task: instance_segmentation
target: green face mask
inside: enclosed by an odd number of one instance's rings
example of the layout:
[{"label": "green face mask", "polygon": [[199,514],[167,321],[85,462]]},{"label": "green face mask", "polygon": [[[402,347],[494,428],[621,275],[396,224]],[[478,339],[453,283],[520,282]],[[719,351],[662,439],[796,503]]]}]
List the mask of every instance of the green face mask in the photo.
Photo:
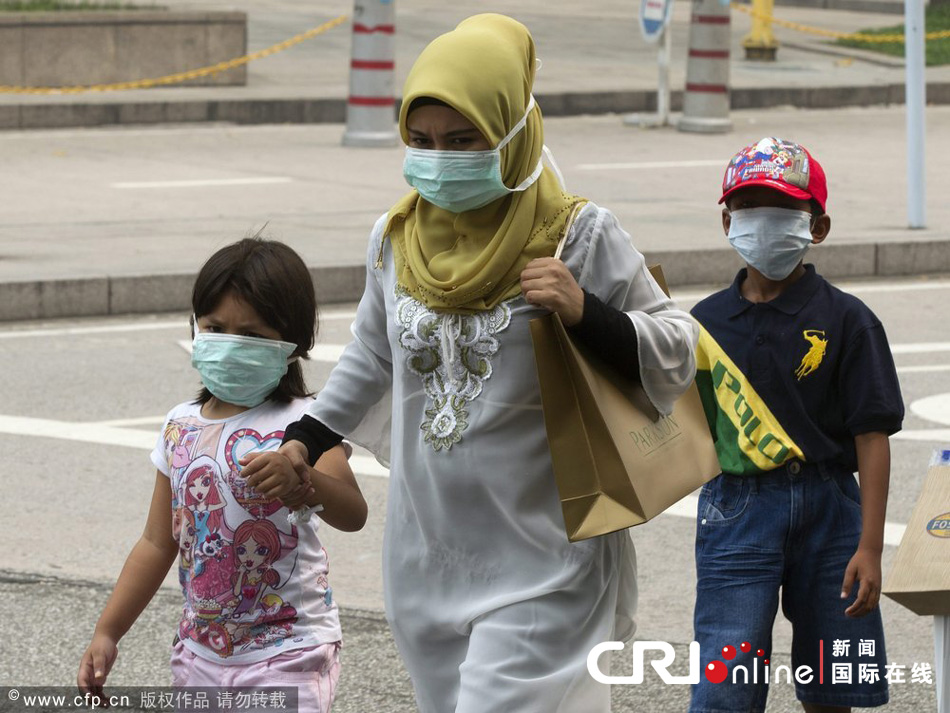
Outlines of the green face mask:
[{"label": "green face mask", "polygon": [[501,170],[501,149],[524,128],[535,103],[533,95],[524,116],[500,142],[495,148],[484,151],[443,151],[406,147],[403,169],[405,179],[425,200],[453,213],[459,213],[479,208],[511,193],[523,191],[535,183],[544,168],[540,158],[534,171],[520,185],[509,189],[504,183]]},{"label": "green face mask", "polygon": [[225,403],[248,407],[253,407],[262,403],[279,384],[289,366],[297,357],[289,358],[298,345],[277,340],[215,333],[200,333],[196,331],[193,342],[192,355],[192,365],[199,373],[203,384],[216,398]]}]

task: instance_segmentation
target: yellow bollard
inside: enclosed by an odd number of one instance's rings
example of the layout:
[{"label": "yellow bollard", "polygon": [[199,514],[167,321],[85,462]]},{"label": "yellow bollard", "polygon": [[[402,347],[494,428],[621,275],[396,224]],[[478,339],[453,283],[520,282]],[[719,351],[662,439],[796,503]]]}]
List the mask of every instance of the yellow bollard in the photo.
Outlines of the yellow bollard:
[{"label": "yellow bollard", "polygon": [[752,0],[752,27],[750,33],[741,41],[745,51],[747,60],[762,61],[775,61],[778,47],[778,43],[772,32],[772,19],[774,0]]}]

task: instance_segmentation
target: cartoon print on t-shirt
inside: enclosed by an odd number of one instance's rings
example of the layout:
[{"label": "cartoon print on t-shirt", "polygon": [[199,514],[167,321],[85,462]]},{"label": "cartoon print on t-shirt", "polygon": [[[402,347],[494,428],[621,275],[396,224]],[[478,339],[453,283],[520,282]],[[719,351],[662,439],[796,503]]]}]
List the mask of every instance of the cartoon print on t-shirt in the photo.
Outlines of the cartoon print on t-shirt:
[{"label": "cartoon print on t-shirt", "polygon": [[[230,572],[234,569],[227,544],[233,534],[224,517],[225,491],[216,461],[208,456],[200,456],[186,469],[180,481],[178,499],[183,510],[181,528],[182,534],[186,535],[192,544],[190,563],[183,559],[180,566],[191,565],[191,574],[179,575],[189,582],[197,595],[205,599],[215,599],[229,587]],[[193,536],[189,536],[187,529],[189,525],[194,528]],[[182,544],[180,533],[179,540],[180,548]]]},{"label": "cartoon print on t-shirt", "polygon": [[[281,527],[284,518],[269,519],[283,507],[281,501],[265,499],[242,479],[240,459],[250,452],[264,452],[277,449],[283,437],[282,430],[262,433],[247,427],[228,433],[226,424],[204,422],[189,418],[171,422],[164,431],[164,453],[171,472],[173,491],[173,529],[180,548],[179,582],[190,593],[178,635],[199,643],[225,658],[264,646],[280,646],[293,635],[299,612],[282,591],[296,569],[298,534],[296,526]],[[322,603],[330,608],[333,596],[328,591]],[[317,584],[329,590],[325,575],[320,577]]]},{"label": "cartoon print on t-shirt", "polygon": [[224,456],[230,470],[227,476],[228,485],[235,499],[249,512],[257,518],[268,517],[283,506],[277,498],[269,500],[263,497],[255,490],[247,485],[245,480],[240,474],[243,469],[239,461],[249,453],[264,452],[278,449],[285,432],[277,431],[264,435],[251,428],[243,428],[232,433],[225,444]]}]

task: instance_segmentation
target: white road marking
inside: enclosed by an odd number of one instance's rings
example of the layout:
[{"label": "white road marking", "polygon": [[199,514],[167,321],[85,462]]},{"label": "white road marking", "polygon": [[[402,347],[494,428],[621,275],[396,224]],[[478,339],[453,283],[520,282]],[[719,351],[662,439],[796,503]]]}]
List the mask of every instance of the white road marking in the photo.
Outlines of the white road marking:
[{"label": "white road marking", "polygon": [[950,429],[917,429],[915,430],[903,430],[891,436],[890,439],[912,441],[941,443],[946,445],[950,445]]},{"label": "white road marking", "polygon": [[110,184],[111,188],[122,189],[152,189],[175,188],[210,187],[219,187],[274,184],[285,184],[294,181],[289,177],[248,177],[246,178],[222,179],[203,179],[168,181],[134,182],[119,182]]},{"label": "white road marking", "polygon": [[[676,503],[664,511],[663,515],[668,515],[686,518],[695,519],[697,515],[698,503],[698,495],[689,495]],[[884,530],[884,540],[885,544],[893,546],[899,545],[907,525],[898,523],[886,522]]]},{"label": "white road marking", "polygon": [[927,397],[916,400],[910,404],[910,408],[911,412],[920,417],[933,422],[948,426],[950,426],[950,393],[943,393],[939,394],[934,394]]},{"label": "white road marking", "polygon": [[349,460],[352,469],[356,474],[368,476],[382,477],[389,478],[389,469],[380,464],[373,456],[352,455]]},{"label": "white road marking", "polygon": [[316,344],[309,354],[310,358],[315,361],[336,364],[339,360],[346,345],[338,344]]},{"label": "white road marking", "polygon": [[155,432],[106,426],[93,423],[79,423],[27,417],[0,415],[0,433],[21,436],[33,436],[105,445],[120,446],[152,450],[157,442],[158,428]]},{"label": "white road marking", "polygon": [[849,283],[835,283],[835,285],[846,292],[855,293],[865,292],[870,293],[881,293],[909,291],[950,289],[950,280],[926,280],[925,281],[913,282],[875,283],[871,282]]},{"label": "white road marking", "polygon": [[124,427],[146,425],[160,426],[164,424],[165,416],[153,416],[146,417],[95,422],[90,423],[90,425],[113,427]]},{"label": "white road marking", "polygon": [[723,163],[721,159],[716,159],[712,160],[695,160],[673,161],[651,162],[630,162],[610,163],[580,164],[575,167],[579,170],[629,170],[652,169],[679,168],[710,167],[722,167]]},{"label": "white road marking", "polygon": [[[852,294],[865,293],[885,293],[909,291],[950,290],[950,280],[923,280],[914,282],[908,281],[884,282],[880,283],[872,282],[834,282],[835,286],[844,291]],[[674,300],[681,302],[696,302],[708,296],[721,288],[699,290],[679,291],[674,287],[672,291]]]},{"label": "white road marking", "polygon": [[[188,318],[179,320],[149,323],[145,322],[136,322],[78,327],[45,328],[31,329],[11,329],[7,331],[0,330],[0,339],[17,338],[29,338],[52,337],[107,333],[115,333],[171,329],[189,329]],[[320,311],[319,318],[321,322],[326,321],[347,320],[352,322],[355,317],[355,309]]]},{"label": "white road marking", "polygon": [[898,374],[911,373],[925,373],[950,371],[950,364],[945,364],[941,365],[927,365],[905,366],[898,366],[896,370]]},{"label": "white road marking", "polygon": [[46,328],[27,330],[0,331],[0,339],[17,338],[28,338],[72,336],[91,334],[114,333],[171,329],[187,330],[189,328],[187,320],[177,320],[177,321],[146,323],[148,322],[116,324],[80,327]]},{"label": "white road marking", "polygon": [[950,342],[925,342],[923,343],[917,343],[895,344],[891,345],[891,350],[893,354],[911,354],[926,353],[938,351],[950,351]]},{"label": "white road marking", "polygon": [[354,320],[356,315],[355,309],[328,309],[325,311],[321,309],[319,312],[319,321],[330,320]]},{"label": "white road marking", "polygon": [[[28,436],[85,442],[109,446],[122,446],[152,451],[157,441],[158,429],[151,431],[137,430],[106,425],[111,422],[87,423],[77,423],[27,417],[0,415],[0,433],[9,435]],[[389,477],[389,470],[377,462],[371,455],[354,455],[349,459],[355,474],[373,477]],[[698,496],[690,495],[668,508],[663,515],[695,519],[698,505]],[[898,523],[886,522],[884,537],[885,544],[897,546],[907,525]],[[145,417],[137,419],[130,419],[125,422],[153,423],[165,421],[160,417]],[[927,432],[944,434],[939,440],[950,442],[950,429]]]},{"label": "white road marking", "polygon": [[[151,451],[155,447],[159,434],[159,428],[150,431],[118,427],[114,425],[123,421],[79,423],[18,416],[0,415],[0,433],[8,435],[29,436],[81,442],[110,446],[119,446]],[[349,459],[354,472],[360,475],[379,477],[388,477],[389,471],[370,456],[355,455]],[[154,424],[161,426],[165,417],[143,417],[136,419],[128,419],[123,423]]]}]

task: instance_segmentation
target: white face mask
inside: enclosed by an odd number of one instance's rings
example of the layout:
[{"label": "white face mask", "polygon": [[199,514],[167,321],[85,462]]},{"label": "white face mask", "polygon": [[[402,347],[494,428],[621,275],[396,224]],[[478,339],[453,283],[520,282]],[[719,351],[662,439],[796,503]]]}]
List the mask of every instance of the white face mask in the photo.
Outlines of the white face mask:
[{"label": "white face mask", "polygon": [[803,258],[812,242],[810,226],[811,216],[809,212],[773,207],[762,207],[732,211],[728,235],[729,241],[745,262],[756,269],[770,280],[779,281],[789,276]]},{"label": "white face mask", "polygon": [[508,188],[504,183],[501,170],[501,150],[525,127],[528,117],[536,104],[532,95],[524,116],[500,142],[495,148],[484,151],[440,151],[407,147],[404,162],[404,176],[409,184],[416,189],[425,200],[453,213],[458,213],[479,208],[510,193],[524,191],[537,180],[543,169],[540,158],[534,172],[515,188]]}]

